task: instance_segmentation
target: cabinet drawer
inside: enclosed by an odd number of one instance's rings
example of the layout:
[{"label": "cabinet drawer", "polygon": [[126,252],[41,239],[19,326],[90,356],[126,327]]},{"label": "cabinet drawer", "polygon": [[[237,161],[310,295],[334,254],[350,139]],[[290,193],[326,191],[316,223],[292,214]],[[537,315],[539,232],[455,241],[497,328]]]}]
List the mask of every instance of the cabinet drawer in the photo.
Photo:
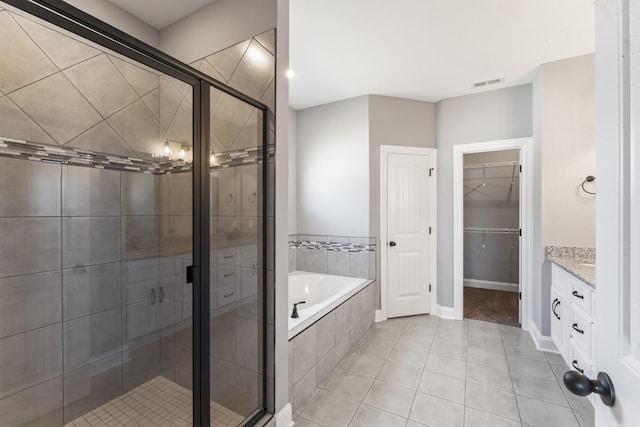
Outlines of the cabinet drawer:
[{"label": "cabinet drawer", "polygon": [[235,285],[232,285],[216,290],[216,307],[222,307],[228,304],[232,303],[236,301],[236,289]]},{"label": "cabinet drawer", "polygon": [[570,283],[570,291],[569,298],[571,302],[581,308],[587,315],[591,316],[592,290],[580,280],[573,277],[569,277]]},{"label": "cabinet drawer", "polygon": [[570,322],[570,326],[569,330],[572,342],[578,347],[580,347],[581,351],[588,357],[592,357],[591,356],[592,323],[590,318],[581,313],[573,304],[571,307]]},{"label": "cabinet drawer", "polygon": [[571,350],[571,368],[578,371],[582,372],[586,375],[591,375],[593,367],[590,357],[589,359],[572,341]]},{"label": "cabinet drawer", "polygon": [[215,287],[222,287],[236,283],[236,267],[232,265],[219,265],[215,267]]},{"label": "cabinet drawer", "polygon": [[569,274],[556,265],[552,263],[552,285],[561,292],[565,294],[569,294],[569,287],[570,289],[569,280],[570,278]]},{"label": "cabinet drawer", "polygon": [[221,249],[216,250],[216,254],[215,261],[218,264],[235,264],[236,255],[235,252],[235,247],[231,247],[227,248]]}]

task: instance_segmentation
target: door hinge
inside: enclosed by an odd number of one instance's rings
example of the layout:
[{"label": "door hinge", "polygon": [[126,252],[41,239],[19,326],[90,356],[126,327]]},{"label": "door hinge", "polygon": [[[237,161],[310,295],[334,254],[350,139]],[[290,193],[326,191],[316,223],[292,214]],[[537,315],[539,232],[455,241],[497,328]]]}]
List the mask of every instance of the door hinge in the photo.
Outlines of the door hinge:
[{"label": "door hinge", "polygon": [[194,277],[194,266],[187,266],[186,275],[186,283],[193,283]]},{"label": "door hinge", "polygon": [[432,227],[429,227],[429,235],[433,234],[432,233]]},{"label": "door hinge", "polygon": [[522,165],[520,165],[519,168],[520,173],[522,173]]},{"label": "door hinge", "polygon": [[519,300],[523,299],[522,298],[522,295],[520,291],[519,293]]},{"label": "door hinge", "polygon": [[520,227],[519,232],[519,236],[522,237],[522,230]]},{"label": "door hinge", "polygon": [[432,290],[432,286],[433,285],[429,284],[429,292],[433,291]]},{"label": "door hinge", "polygon": [[434,168],[430,168],[428,171],[429,173],[429,177],[433,176],[432,175],[432,171],[433,173]]}]

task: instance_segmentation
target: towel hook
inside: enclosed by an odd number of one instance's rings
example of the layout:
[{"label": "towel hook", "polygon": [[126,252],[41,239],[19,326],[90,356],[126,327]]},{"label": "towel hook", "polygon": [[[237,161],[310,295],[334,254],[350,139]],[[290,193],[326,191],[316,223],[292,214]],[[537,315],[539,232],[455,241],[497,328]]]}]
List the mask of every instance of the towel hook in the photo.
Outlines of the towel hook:
[{"label": "towel hook", "polygon": [[584,192],[591,195],[596,195],[596,192],[592,192],[585,189],[584,185],[588,182],[593,182],[597,179],[594,176],[590,175],[588,176],[587,176],[583,182],[582,181],[581,187]]}]

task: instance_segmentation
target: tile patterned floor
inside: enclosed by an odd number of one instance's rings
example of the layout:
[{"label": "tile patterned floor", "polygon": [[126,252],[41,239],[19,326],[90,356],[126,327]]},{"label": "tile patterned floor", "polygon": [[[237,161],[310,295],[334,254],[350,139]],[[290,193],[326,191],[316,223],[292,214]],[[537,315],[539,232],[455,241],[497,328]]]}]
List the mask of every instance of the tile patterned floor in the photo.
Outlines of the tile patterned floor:
[{"label": "tile patterned floor", "polygon": [[[65,427],[89,427],[122,426],[166,427],[185,426],[192,426],[191,406],[192,402],[191,391],[162,377],[157,377],[152,380],[105,404],[66,425]],[[237,427],[244,421],[244,417],[214,402],[211,402],[211,426]]]},{"label": "tile patterned floor", "polygon": [[377,323],[361,342],[314,392],[305,403],[294,409],[295,427],[338,427],[343,426],[366,427],[503,427],[588,427],[593,426],[593,409],[589,401],[569,394],[561,384],[561,375],[568,369],[559,356],[538,351],[529,334],[517,328],[473,320],[451,321],[429,316],[418,316]]}]

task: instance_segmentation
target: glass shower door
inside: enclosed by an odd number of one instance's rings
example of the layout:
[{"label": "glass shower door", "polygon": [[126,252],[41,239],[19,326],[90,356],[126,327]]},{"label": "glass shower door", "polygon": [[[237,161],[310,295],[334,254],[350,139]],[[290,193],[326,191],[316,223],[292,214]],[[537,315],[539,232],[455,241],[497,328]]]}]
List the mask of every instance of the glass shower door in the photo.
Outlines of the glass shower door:
[{"label": "glass shower door", "polygon": [[213,88],[211,92],[211,128],[210,209],[210,242],[211,308],[210,312],[211,380],[211,425],[220,425],[226,419],[226,425],[237,425],[257,414],[264,408],[264,303],[265,299],[263,250],[264,244],[263,134],[262,111]]},{"label": "glass shower door", "polygon": [[8,427],[23,425],[61,426],[69,423],[90,424],[98,420],[111,425],[192,425],[193,331],[193,290],[186,277],[186,266],[193,264],[193,86],[84,39],[0,2],[0,236],[0,425]]}]

